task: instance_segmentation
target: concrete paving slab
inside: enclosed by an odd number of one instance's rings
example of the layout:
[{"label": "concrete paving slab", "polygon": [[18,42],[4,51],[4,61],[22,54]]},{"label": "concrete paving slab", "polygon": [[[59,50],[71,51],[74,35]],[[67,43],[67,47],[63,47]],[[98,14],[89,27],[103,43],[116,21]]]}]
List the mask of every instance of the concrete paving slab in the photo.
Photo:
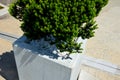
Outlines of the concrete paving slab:
[{"label": "concrete paving slab", "polygon": [[100,80],[94,77],[94,76],[87,72],[83,70],[81,70],[81,74],[79,76],[79,80]]},{"label": "concrete paving slab", "polygon": [[109,62],[112,62],[113,64],[120,65],[120,57],[119,59],[120,55],[120,49],[119,51],[120,43],[120,30],[119,32],[120,28],[120,5],[117,4],[120,4],[120,0],[109,0],[109,4],[107,5],[96,19],[98,24],[99,28],[96,32],[95,37],[91,38],[93,39],[88,40],[86,52],[87,55],[97,58],[105,60]]},{"label": "concrete paving slab", "polygon": [[87,80],[92,80],[90,79],[95,80],[120,80],[120,75],[114,75],[110,73],[97,69],[87,66],[82,66],[82,69],[83,71],[80,76],[80,79]]},{"label": "concrete paving slab", "polygon": [[0,54],[1,56],[4,52],[12,50],[12,44],[6,40],[0,38]]},{"label": "concrete paving slab", "polygon": [[20,28],[20,24],[22,24],[17,20],[11,16],[9,15],[11,14],[9,14],[4,17],[5,18],[0,19],[0,31],[12,34],[17,36],[21,36],[23,33]]},{"label": "concrete paving slab", "polygon": [[[120,0],[109,0],[109,1],[108,5],[104,8],[103,9],[99,16],[96,18],[99,28],[96,32],[95,37],[94,37],[89,40],[88,39],[86,51],[86,55],[100,59],[102,59],[106,61],[113,63],[111,64],[115,64],[119,66],[120,66],[120,49],[119,51],[120,43],[120,30],[119,32],[120,28]],[[86,66],[84,66],[83,69],[84,70],[91,74],[93,76],[97,78],[97,79],[104,80],[120,80],[120,75],[114,75],[110,73],[106,72],[93,68]]]},{"label": "concrete paving slab", "polygon": [[7,7],[4,5],[0,3],[0,6],[5,7],[2,9],[0,9],[0,18],[4,17],[4,14],[5,16],[8,12],[8,7]]},{"label": "concrete paving slab", "polygon": [[0,80],[5,80],[1,75],[0,76]]}]

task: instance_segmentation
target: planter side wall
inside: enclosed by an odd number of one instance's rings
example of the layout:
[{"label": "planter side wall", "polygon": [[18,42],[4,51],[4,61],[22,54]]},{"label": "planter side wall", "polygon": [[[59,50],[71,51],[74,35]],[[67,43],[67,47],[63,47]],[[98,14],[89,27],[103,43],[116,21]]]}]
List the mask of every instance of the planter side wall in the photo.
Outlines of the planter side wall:
[{"label": "planter side wall", "polygon": [[20,80],[77,80],[78,75],[80,71],[80,63],[81,61],[80,54],[73,54],[75,55],[71,57],[74,59],[68,60],[70,59],[66,60],[62,59],[64,60],[58,59],[53,59],[45,55],[41,55],[41,54],[31,49],[33,48],[29,45],[26,45],[26,44],[18,40],[19,41],[16,41],[13,45],[14,54],[15,58],[18,71],[19,79]]},{"label": "planter side wall", "polygon": [[28,51],[27,53],[25,50],[20,50],[22,49],[17,47],[17,49],[16,50],[14,46],[14,50],[16,62],[18,71],[19,77],[20,80],[70,80],[71,69],[66,67],[62,65],[60,65],[54,62],[48,60],[41,57],[40,56]]}]

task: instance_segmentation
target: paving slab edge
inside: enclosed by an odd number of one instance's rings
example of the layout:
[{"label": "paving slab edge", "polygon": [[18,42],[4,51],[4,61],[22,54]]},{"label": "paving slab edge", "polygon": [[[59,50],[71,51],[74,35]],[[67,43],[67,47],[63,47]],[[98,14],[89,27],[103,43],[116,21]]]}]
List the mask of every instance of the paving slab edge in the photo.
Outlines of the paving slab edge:
[{"label": "paving slab edge", "polygon": [[4,8],[0,10],[0,18],[1,18],[7,14],[8,14],[8,7],[4,5],[1,3],[0,4],[0,5],[4,7]]},{"label": "paving slab edge", "polygon": [[[120,67],[118,65],[112,64],[108,62],[106,62],[102,60],[90,57],[84,56],[83,55],[84,59],[83,63],[84,62],[83,64],[89,66],[99,69],[105,71],[112,73],[116,75],[120,75]],[[15,35],[7,33],[0,31],[0,38],[7,40],[10,42],[12,42],[12,43],[17,40],[20,36]]]},{"label": "paving slab edge", "polygon": [[0,38],[1,38],[13,43],[13,42],[17,40],[20,36],[15,35],[8,33],[0,31]]}]

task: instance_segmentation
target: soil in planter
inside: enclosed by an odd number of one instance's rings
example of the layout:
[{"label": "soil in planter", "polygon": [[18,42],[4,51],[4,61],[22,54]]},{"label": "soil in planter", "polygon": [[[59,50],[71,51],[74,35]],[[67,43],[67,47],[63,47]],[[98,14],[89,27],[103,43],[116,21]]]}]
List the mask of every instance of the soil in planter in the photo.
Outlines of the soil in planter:
[{"label": "soil in planter", "polygon": [[0,6],[0,10],[1,9],[5,7]]}]

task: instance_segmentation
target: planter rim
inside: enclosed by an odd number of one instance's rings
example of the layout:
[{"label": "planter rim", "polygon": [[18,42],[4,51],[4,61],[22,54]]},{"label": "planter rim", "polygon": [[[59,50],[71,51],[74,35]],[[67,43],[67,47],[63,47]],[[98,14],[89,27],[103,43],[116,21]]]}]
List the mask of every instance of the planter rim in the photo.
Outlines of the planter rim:
[{"label": "planter rim", "polygon": [[[23,41],[27,40],[26,39],[26,38],[27,37],[23,36],[21,37],[13,43],[13,47],[18,47],[24,51],[26,51],[30,53],[33,53],[34,55],[38,55],[38,56],[51,61],[55,62],[59,64],[61,64],[70,68],[73,68],[75,66],[73,65],[77,63],[73,63],[77,61],[75,60],[80,60],[80,62],[81,62],[83,54],[84,53],[77,53],[73,54],[75,53],[71,54],[70,54],[69,58],[65,59],[63,59],[63,57],[57,55],[52,53],[44,54],[44,52],[42,52],[38,51],[35,47],[33,47]],[[73,66],[71,66],[72,64]]]}]

